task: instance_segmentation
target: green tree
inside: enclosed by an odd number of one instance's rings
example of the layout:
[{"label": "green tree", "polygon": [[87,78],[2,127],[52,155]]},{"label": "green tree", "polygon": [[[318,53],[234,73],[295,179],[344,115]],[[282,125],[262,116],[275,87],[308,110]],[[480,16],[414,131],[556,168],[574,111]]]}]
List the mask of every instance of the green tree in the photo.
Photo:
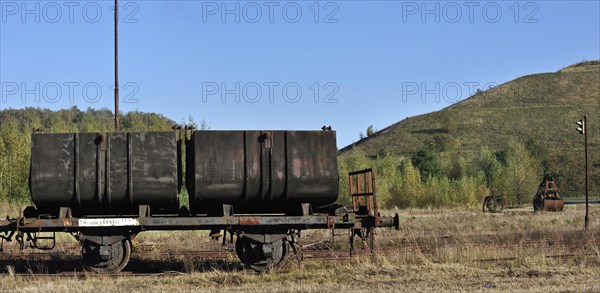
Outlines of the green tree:
[{"label": "green tree", "polygon": [[411,158],[412,163],[419,171],[423,180],[427,180],[427,179],[438,175],[441,170],[440,165],[436,157],[431,149],[427,147],[421,147]]},{"label": "green tree", "polygon": [[421,202],[419,204],[420,207],[435,207],[450,206],[456,203],[451,199],[451,194],[450,181],[445,177],[433,177],[424,184],[425,192]]},{"label": "green tree", "polygon": [[480,149],[477,160],[477,165],[478,169],[484,172],[485,180],[489,188],[497,188],[503,184],[504,168],[502,164],[497,157],[487,146],[484,146]]},{"label": "green tree", "polygon": [[367,133],[367,137],[372,136],[376,131],[374,129],[373,125],[369,125],[366,132]]},{"label": "green tree", "polygon": [[410,160],[402,160],[398,168],[399,170],[399,175],[397,179],[391,187],[391,196],[387,204],[389,207],[395,206],[400,208],[415,207],[424,201],[422,199],[424,193],[420,173],[418,169],[414,167]]},{"label": "green tree", "polygon": [[452,180],[457,180],[462,179],[462,178],[467,176],[467,171],[468,169],[466,160],[462,157],[453,157],[451,161],[451,164],[447,177]]},{"label": "green tree", "polygon": [[28,193],[29,156],[30,135],[23,135],[23,130],[18,124],[16,120],[12,117],[8,117],[4,119],[0,125],[0,198],[12,200],[21,200],[29,198]]},{"label": "green tree", "polygon": [[531,137],[525,143],[526,148],[536,160],[540,162],[542,169],[544,173],[555,173],[556,171],[551,164],[550,157],[550,150],[544,145],[539,143]]},{"label": "green tree", "polygon": [[431,150],[439,152],[443,152],[448,151],[452,149],[456,146],[456,142],[450,135],[446,134],[440,134],[436,135],[433,135],[431,139],[426,140],[424,143],[425,147],[430,149]]},{"label": "green tree", "polygon": [[376,182],[378,201],[385,206],[389,203],[392,196],[393,196],[392,191],[393,187],[398,181],[400,177],[400,171],[398,167],[401,161],[399,157],[390,155],[386,155],[382,156],[378,156],[375,160],[370,161],[372,166],[377,178]]},{"label": "green tree", "polygon": [[515,140],[509,142],[507,152],[507,163],[504,174],[504,190],[507,194],[510,201],[519,205],[532,198],[536,192],[539,181],[542,176],[542,171],[539,162],[532,156],[523,143]]},{"label": "green tree", "polygon": [[481,203],[483,199],[488,193],[488,188],[485,183],[485,178],[478,176],[473,176],[471,177],[463,177],[455,182],[455,186],[453,191],[457,198],[456,203],[457,203],[463,206],[477,206]]},{"label": "green tree", "polygon": [[340,193],[338,198],[338,202],[347,206],[351,203],[351,199],[349,195],[349,185],[347,176],[349,172],[353,171],[360,170],[370,167],[370,163],[364,151],[356,147],[351,150],[349,154],[343,156],[338,159],[338,172],[340,180]]}]

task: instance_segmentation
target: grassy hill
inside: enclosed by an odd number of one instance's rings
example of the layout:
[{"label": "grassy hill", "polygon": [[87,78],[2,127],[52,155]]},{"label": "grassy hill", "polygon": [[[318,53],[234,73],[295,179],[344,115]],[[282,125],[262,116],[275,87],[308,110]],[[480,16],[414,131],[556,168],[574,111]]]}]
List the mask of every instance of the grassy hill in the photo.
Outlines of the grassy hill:
[{"label": "grassy hill", "polygon": [[502,151],[511,139],[534,142],[546,149],[549,162],[547,171],[556,175],[560,178],[562,190],[567,193],[577,194],[583,191],[583,136],[577,132],[575,122],[583,118],[584,113],[588,115],[591,191],[600,193],[600,154],[600,96],[600,61],[587,61],[570,66],[556,72],[527,75],[485,91],[478,93],[471,97],[439,111],[405,119],[377,132],[370,136],[340,150],[342,156],[354,147],[360,148],[370,156],[389,154],[404,156],[411,156],[422,146],[426,144],[435,146],[438,156],[462,156],[470,162],[484,145],[495,151]]}]

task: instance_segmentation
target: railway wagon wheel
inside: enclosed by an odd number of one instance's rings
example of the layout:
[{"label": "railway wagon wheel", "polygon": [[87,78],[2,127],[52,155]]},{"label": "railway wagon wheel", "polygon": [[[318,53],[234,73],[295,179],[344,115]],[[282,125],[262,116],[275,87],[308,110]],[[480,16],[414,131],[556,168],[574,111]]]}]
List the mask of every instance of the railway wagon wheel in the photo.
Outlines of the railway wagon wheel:
[{"label": "railway wagon wheel", "polygon": [[487,211],[488,207],[488,205],[490,201],[489,197],[486,197],[484,200],[483,205],[483,209],[482,209],[484,213]]},{"label": "railway wagon wheel", "polygon": [[82,255],[85,269],[98,273],[117,273],[124,269],[130,259],[132,247],[129,239],[125,239],[117,242],[109,246],[106,246],[109,250],[107,255],[103,256],[100,254],[101,246],[93,242],[86,240],[83,241],[82,250]]},{"label": "railway wagon wheel", "polygon": [[502,212],[502,211],[504,207],[504,199],[501,197],[495,197],[487,196],[484,201],[483,204],[483,212],[485,213],[486,211],[492,213]]},{"label": "railway wagon wheel", "polygon": [[256,241],[247,237],[241,237],[236,240],[236,252],[242,263],[258,272],[264,272],[270,270],[276,270],[284,265],[289,251],[289,245],[286,240],[282,239],[271,243],[264,243]]}]

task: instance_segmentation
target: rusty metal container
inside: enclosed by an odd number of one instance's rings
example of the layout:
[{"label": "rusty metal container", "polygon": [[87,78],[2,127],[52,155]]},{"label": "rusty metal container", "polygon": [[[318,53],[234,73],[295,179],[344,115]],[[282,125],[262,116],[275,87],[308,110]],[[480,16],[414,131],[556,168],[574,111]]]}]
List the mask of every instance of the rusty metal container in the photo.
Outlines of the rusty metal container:
[{"label": "rusty metal container", "polygon": [[543,200],[543,204],[544,210],[549,211],[563,211],[564,209],[564,201],[563,199],[551,198],[546,198]]},{"label": "rusty metal container", "polygon": [[539,185],[538,190],[534,198],[533,203],[534,211],[564,211],[564,200],[560,194],[559,189],[552,176],[546,175]]},{"label": "rusty metal container", "polygon": [[337,171],[337,155],[336,136],[334,131],[194,131],[186,144],[187,167],[186,184],[190,199],[190,208],[193,213],[219,214],[222,204],[232,205],[234,213],[252,213],[285,212],[298,206],[303,203],[322,205],[333,203],[337,199],[339,191],[339,179]]},{"label": "rusty metal container", "polygon": [[152,213],[164,213],[177,211],[180,185],[179,175],[180,161],[175,132],[122,132],[120,133],[74,133],[54,134],[32,133],[30,184],[30,190],[34,204],[40,212],[55,214],[60,207],[70,207],[74,213],[86,215],[103,214],[117,215],[138,213],[138,205],[150,205]]}]

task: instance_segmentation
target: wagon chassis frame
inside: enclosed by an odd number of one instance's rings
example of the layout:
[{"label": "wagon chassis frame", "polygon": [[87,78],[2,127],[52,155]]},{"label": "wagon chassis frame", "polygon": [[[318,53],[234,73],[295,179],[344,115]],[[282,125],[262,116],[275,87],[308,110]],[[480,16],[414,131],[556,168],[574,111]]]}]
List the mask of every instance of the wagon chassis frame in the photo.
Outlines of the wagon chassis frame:
[{"label": "wagon chassis frame", "polygon": [[[0,220],[0,253],[4,241],[16,240],[20,245],[20,250],[24,249],[25,243],[29,242],[31,248],[46,250],[53,249],[56,243],[55,236],[57,232],[71,233],[82,245],[82,256],[87,269],[101,273],[111,273],[118,272],[126,266],[131,254],[131,240],[143,231],[210,230],[213,238],[223,237],[224,243],[228,232],[231,243],[236,234],[236,252],[243,263],[257,271],[265,271],[278,268],[285,262],[287,255],[291,249],[298,259],[302,259],[302,250],[299,244],[301,230],[314,229],[349,229],[350,257],[353,253],[355,236],[359,238],[373,253],[375,228],[380,227],[392,227],[399,230],[399,216],[381,216],[377,208],[377,197],[375,191],[375,176],[372,168],[349,173],[350,193],[353,203],[352,210],[338,209],[324,213],[310,213],[310,205],[302,203],[302,213],[297,215],[273,214],[236,214],[226,213],[229,206],[224,205],[224,216],[190,215],[186,208],[182,208],[179,215],[162,215],[152,216],[148,205],[140,205],[137,215],[96,216],[74,217],[70,207],[61,207],[57,216],[51,217],[38,213],[34,206],[26,208],[19,217]],[[37,240],[51,241],[42,246]],[[45,236],[41,233],[52,233],[52,236]]]},{"label": "wagon chassis frame", "polygon": [[[375,223],[375,218],[371,216],[354,215],[353,213],[347,213],[337,216],[325,215],[290,216],[274,215],[236,215],[212,217],[202,216],[195,216],[183,217],[179,216],[135,217],[90,217],[78,218],[70,217],[47,219],[21,217],[0,221],[0,233],[0,238],[10,241],[12,232],[34,233],[39,232],[65,232],[69,233],[78,232],[85,232],[118,234],[118,231],[129,231],[136,233],[147,231],[206,230],[214,229],[236,231],[277,229],[282,228],[303,230],[310,229],[336,229],[374,227]],[[392,217],[379,217],[377,226],[388,227],[397,226],[397,221]]]},{"label": "wagon chassis frame", "polygon": [[[242,262],[258,272],[277,268],[283,264],[290,248],[299,260],[303,257],[300,244],[299,246],[300,231],[314,229],[350,229],[349,243],[351,256],[353,254],[355,237],[359,238],[373,251],[375,227],[393,227],[399,230],[399,216],[377,216],[356,214],[352,211],[337,215],[317,214],[297,216],[277,215],[231,215],[214,217],[204,216],[150,216],[141,214],[133,217],[72,217],[69,209],[64,207],[59,218],[30,218],[22,216],[0,221],[0,236],[2,242],[16,240],[23,251],[26,242],[30,242],[30,247],[42,250],[54,249],[55,243],[55,233],[60,232],[69,233],[82,243],[82,253],[85,261],[91,246],[95,247],[96,256],[90,265],[85,265],[88,269],[101,273],[113,273],[122,270],[126,265],[131,253],[131,240],[138,234],[145,231],[180,231],[200,230],[223,231],[230,234],[230,241],[233,241],[233,235],[237,235],[236,250]],[[112,254],[123,250],[127,251],[117,265],[94,267],[101,260],[112,259]],[[258,249],[259,256],[249,262],[247,254],[256,254],[257,246],[265,246]],[[237,250],[239,242],[251,248]],[[38,240],[51,240],[51,244],[41,245]],[[52,236],[42,236],[41,233],[52,233]],[[279,251],[279,254],[273,255],[273,251]],[[222,241],[226,241],[225,233]],[[284,248],[273,249],[279,246]]]}]

